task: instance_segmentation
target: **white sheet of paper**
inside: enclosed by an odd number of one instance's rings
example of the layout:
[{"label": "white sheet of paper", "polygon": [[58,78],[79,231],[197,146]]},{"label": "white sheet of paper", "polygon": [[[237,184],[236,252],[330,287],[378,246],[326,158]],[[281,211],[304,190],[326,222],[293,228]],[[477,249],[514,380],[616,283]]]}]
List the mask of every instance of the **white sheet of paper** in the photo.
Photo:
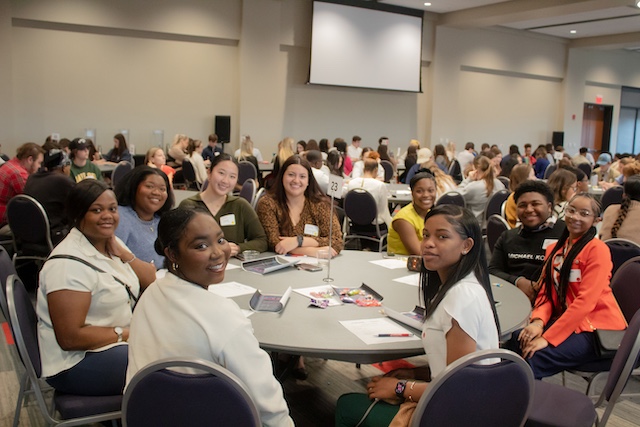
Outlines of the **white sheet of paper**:
[{"label": "white sheet of paper", "polygon": [[236,265],[234,264],[228,263],[225,269],[225,271],[227,271],[235,269],[242,268],[238,265]]},{"label": "white sheet of paper", "polygon": [[250,317],[254,312],[250,310],[241,309],[241,310],[243,314],[246,318]]},{"label": "white sheet of paper", "polygon": [[416,273],[394,279],[393,280],[393,281],[410,285],[415,286],[419,286],[419,273]]},{"label": "white sheet of paper", "polygon": [[232,298],[238,296],[251,294],[255,293],[256,289],[252,287],[236,282],[227,282],[225,283],[217,284],[209,286],[208,290],[213,293],[226,298]]},{"label": "white sheet of paper", "polygon": [[389,258],[370,261],[369,262],[385,268],[392,269],[407,268],[407,257],[395,257],[393,258]]},{"label": "white sheet of paper", "polygon": [[[366,319],[339,321],[342,325],[364,342],[369,345],[386,343],[411,341],[420,340],[420,337],[415,335],[410,331],[388,318],[374,318],[372,319]],[[411,334],[411,337],[378,337],[377,334]]]},{"label": "white sheet of paper", "polygon": [[[329,302],[328,306],[337,306],[342,304],[334,289],[329,285],[320,285],[316,286],[304,288],[294,289],[295,292],[300,294],[308,298],[319,299],[327,299]],[[324,297],[321,295],[325,295]]]}]

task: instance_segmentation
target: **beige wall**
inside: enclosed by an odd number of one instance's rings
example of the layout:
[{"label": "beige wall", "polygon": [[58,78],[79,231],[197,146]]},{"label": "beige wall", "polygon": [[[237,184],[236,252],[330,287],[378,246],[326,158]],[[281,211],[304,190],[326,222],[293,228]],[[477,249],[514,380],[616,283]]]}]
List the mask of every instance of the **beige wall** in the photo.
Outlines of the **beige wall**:
[{"label": "beige wall", "polygon": [[[298,139],[362,136],[366,145],[376,146],[379,135],[390,136],[394,148],[405,147],[412,137],[430,146],[449,138],[461,144],[469,140],[499,144],[504,150],[512,143],[545,143],[553,130],[565,130],[568,141],[579,140],[582,104],[591,94],[593,86],[608,88],[605,98],[615,98],[620,85],[640,87],[640,58],[622,53],[569,51],[563,41],[547,37],[536,37],[513,31],[436,29],[431,15],[425,15],[421,94],[307,85],[312,0],[161,0],[148,7],[146,2],[121,0],[29,0],[0,0],[0,96],[0,141],[11,154],[20,143],[29,140],[40,142],[52,131],[69,137],[82,136],[85,128],[96,128],[98,143],[107,148],[118,129],[127,128],[138,153],[154,144],[153,130],[163,130],[166,144],[176,132],[204,139],[213,129],[214,115],[232,116],[232,148],[237,147],[241,134],[250,134],[267,159],[275,150],[276,142],[286,135]],[[581,115],[574,121],[569,118],[576,110]]]}]

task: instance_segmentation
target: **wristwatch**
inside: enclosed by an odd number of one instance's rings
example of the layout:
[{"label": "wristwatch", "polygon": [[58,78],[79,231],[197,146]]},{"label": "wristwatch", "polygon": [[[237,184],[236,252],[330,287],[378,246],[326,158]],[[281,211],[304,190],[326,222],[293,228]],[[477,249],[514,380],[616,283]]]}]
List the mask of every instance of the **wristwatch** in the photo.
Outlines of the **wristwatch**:
[{"label": "wristwatch", "polygon": [[119,343],[123,341],[123,328],[118,326],[113,328],[114,331],[117,335],[117,342]]},{"label": "wristwatch", "polygon": [[404,392],[406,387],[407,381],[408,380],[399,380],[396,385],[395,392],[396,396],[401,399],[404,399]]},{"label": "wristwatch", "polygon": [[303,241],[304,239],[303,235],[298,235],[297,237],[298,247],[301,247],[303,245]]}]

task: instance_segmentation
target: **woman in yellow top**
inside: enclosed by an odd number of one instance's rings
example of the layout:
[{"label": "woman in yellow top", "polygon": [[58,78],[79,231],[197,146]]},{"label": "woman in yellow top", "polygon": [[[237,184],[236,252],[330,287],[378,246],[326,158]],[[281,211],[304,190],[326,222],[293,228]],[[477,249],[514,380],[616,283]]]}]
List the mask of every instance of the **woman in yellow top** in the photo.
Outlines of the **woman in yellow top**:
[{"label": "woman in yellow top", "polygon": [[430,172],[420,172],[413,176],[410,182],[410,186],[412,194],[412,203],[405,206],[394,216],[388,236],[388,253],[392,253],[402,255],[420,255],[420,246],[424,224],[425,216],[434,205],[436,198],[436,183],[435,178]]}]

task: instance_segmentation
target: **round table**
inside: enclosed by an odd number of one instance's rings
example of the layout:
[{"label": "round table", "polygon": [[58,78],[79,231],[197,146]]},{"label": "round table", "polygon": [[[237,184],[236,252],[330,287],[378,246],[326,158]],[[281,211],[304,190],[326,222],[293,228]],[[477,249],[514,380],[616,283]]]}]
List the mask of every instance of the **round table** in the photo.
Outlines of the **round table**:
[{"label": "round table", "polygon": [[[372,363],[424,354],[421,340],[411,340],[398,342],[368,345],[342,325],[339,321],[385,317],[380,307],[360,307],[350,304],[329,307],[325,309],[310,307],[308,298],[293,291],[286,307],[280,313],[256,312],[250,316],[255,335],[264,350],[358,363]],[[331,261],[331,277],[335,279],[331,284],[339,288],[345,287],[354,288],[366,284],[384,297],[382,304],[400,312],[411,311],[419,302],[419,287],[397,282],[392,280],[412,274],[406,268],[390,269],[369,262],[384,259],[380,253],[345,250]],[[283,294],[290,285],[293,289],[325,285],[324,279],[327,275],[326,267],[322,272],[311,272],[289,268],[263,275],[247,272],[241,269],[228,270],[225,275],[225,282],[235,281],[256,288],[267,294]],[[525,294],[508,282],[492,276],[492,288],[504,338],[526,323],[530,313],[530,303]],[[242,309],[249,309],[250,294],[233,298]],[[240,264],[238,260],[232,259],[229,263]]]}]

